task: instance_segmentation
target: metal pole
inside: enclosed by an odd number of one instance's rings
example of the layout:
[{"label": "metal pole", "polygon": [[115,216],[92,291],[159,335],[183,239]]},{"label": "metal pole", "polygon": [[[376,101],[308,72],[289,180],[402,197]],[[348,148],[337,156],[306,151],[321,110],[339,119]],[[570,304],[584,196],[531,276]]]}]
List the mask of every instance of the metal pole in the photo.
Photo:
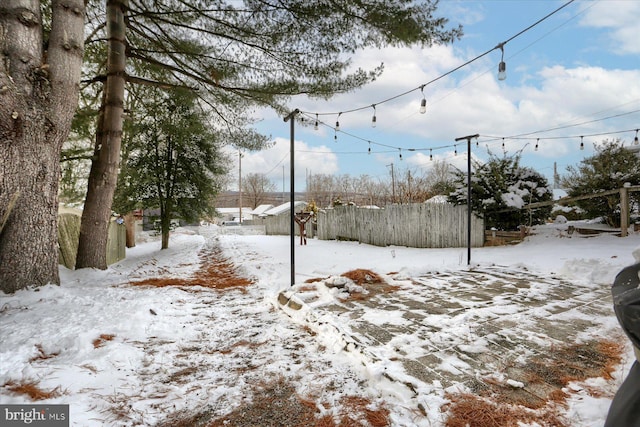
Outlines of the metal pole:
[{"label": "metal pole", "polygon": [[478,138],[479,134],[469,135],[464,137],[456,138],[455,141],[466,140],[467,142],[467,157],[468,155],[467,164],[468,171],[467,178],[467,265],[470,265],[471,255],[471,139]]},{"label": "metal pole", "polygon": [[239,224],[242,225],[242,179],[241,164],[242,154],[240,150],[239,152],[239,203]]},{"label": "metal pole", "polygon": [[295,285],[295,239],[294,216],[295,215],[294,208],[295,194],[294,171],[294,145],[295,123],[295,116],[299,113],[299,109],[296,109],[284,118],[285,122],[290,121],[290,260],[291,266],[290,270],[291,274],[290,281],[291,286]]}]

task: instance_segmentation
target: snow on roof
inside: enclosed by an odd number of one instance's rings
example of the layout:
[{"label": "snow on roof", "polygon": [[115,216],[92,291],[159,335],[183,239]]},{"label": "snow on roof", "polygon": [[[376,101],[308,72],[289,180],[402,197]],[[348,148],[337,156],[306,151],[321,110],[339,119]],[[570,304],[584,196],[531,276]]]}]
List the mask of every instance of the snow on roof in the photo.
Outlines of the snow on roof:
[{"label": "snow on roof", "polygon": [[[290,202],[286,202],[278,206],[272,208],[264,212],[263,211],[263,215],[267,215],[269,216],[274,215],[278,215],[282,213],[286,212],[290,210]],[[301,201],[297,201],[293,203],[296,208],[301,205],[305,205],[306,207],[306,202]]]},{"label": "snow on roof", "polygon": [[566,191],[562,189],[553,189],[553,200],[557,200],[561,198],[565,197],[568,195]]},{"label": "snow on roof", "polygon": [[[240,207],[234,207],[232,208],[216,208],[217,211],[221,214],[239,214]],[[243,215],[250,213],[252,209],[249,207],[242,207]]]},{"label": "snow on roof", "polygon": [[274,207],[274,205],[270,204],[261,204],[251,211],[250,214],[255,215],[259,215],[263,214]]},{"label": "snow on roof", "polygon": [[448,201],[448,197],[445,195],[436,195],[425,201],[425,203],[447,203]]}]

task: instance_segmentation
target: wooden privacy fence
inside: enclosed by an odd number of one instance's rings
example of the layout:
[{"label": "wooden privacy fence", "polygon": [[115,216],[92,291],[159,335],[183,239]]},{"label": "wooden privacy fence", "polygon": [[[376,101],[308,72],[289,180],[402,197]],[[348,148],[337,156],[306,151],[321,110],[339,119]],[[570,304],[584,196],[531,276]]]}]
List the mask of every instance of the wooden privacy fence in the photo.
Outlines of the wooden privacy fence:
[{"label": "wooden privacy fence", "polygon": [[[340,206],[318,212],[317,222],[317,238],[324,240],[346,239],[379,246],[394,245],[421,248],[467,247],[467,207],[441,203],[421,203],[423,204],[394,205],[381,209],[360,208],[353,206]],[[471,247],[482,247],[484,243],[484,220],[472,214],[471,233]]]},{"label": "wooden privacy fence", "polygon": [[[78,214],[66,213],[62,213],[58,215],[58,233],[59,263],[70,269],[75,269],[76,256],[78,245],[81,218]],[[117,224],[113,218],[109,224],[106,257],[107,264],[110,265],[125,258],[126,254],[125,246],[126,240],[126,233],[125,226]]]},{"label": "wooden privacy fence", "polygon": [[[271,216],[242,222],[243,224],[260,225],[264,226],[266,235],[290,235],[291,218],[290,213],[283,213],[279,215]],[[308,238],[314,238],[314,230],[311,221],[305,225],[306,234]],[[299,235],[299,226],[294,223],[294,231],[295,235]]]}]

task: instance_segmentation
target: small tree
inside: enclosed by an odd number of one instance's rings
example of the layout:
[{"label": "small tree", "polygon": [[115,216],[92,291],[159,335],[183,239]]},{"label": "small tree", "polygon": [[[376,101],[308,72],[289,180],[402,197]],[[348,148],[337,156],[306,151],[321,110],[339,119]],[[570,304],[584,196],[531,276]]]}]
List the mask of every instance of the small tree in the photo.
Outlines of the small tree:
[{"label": "small tree", "polygon": [[[471,201],[472,209],[476,214],[484,216],[486,226],[509,230],[515,230],[519,225],[526,224],[530,225],[542,223],[550,214],[551,206],[525,211],[520,209],[527,204],[552,200],[552,191],[545,177],[541,175],[533,169],[519,166],[520,155],[497,157],[490,153],[490,160],[484,164],[474,161],[474,171],[471,181]],[[467,204],[467,175],[466,171],[457,170],[455,180],[456,190],[450,194],[449,201],[456,204]]]},{"label": "small tree", "polygon": [[[640,158],[625,148],[619,139],[615,141],[604,140],[601,144],[595,144],[595,154],[583,160],[577,167],[571,166],[567,167],[568,174],[562,177],[561,182],[571,197],[621,188],[627,183],[634,185],[640,185]],[[603,217],[609,225],[616,227],[620,226],[620,202],[618,194],[577,201],[576,204],[585,211],[590,218]],[[640,195],[636,192],[629,194],[631,202],[636,204],[640,202]]]},{"label": "small tree", "polygon": [[245,176],[242,181],[242,190],[251,202],[253,210],[254,209],[263,202],[264,202],[268,193],[276,190],[276,186],[265,174],[251,173]]},{"label": "small tree", "polygon": [[447,195],[456,189],[454,182],[455,175],[454,174],[453,167],[448,162],[440,160],[435,160],[425,177],[425,183],[430,194],[430,196],[443,195]]},{"label": "small tree", "polygon": [[128,153],[119,178],[120,183],[114,203],[116,209],[126,212],[136,207],[159,208],[162,239],[162,249],[168,248],[171,219],[178,217],[190,223],[205,215],[213,216],[213,199],[219,190],[218,176],[223,176],[226,171],[221,168],[223,164],[216,137],[207,126],[204,113],[198,109],[195,95],[191,92],[177,89],[166,92],[146,88],[146,114],[134,117],[131,133],[127,138]]}]

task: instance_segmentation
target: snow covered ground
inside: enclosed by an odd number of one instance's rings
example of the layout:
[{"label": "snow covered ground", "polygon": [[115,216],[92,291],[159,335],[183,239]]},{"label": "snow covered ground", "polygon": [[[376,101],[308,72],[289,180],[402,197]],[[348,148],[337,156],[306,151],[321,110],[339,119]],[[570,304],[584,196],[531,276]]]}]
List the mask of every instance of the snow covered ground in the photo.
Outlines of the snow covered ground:
[{"label": "snow covered ground", "polygon": [[[327,411],[345,395],[363,396],[390,409],[393,425],[443,425],[443,391],[457,384],[434,385],[414,380],[415,394],[387,379],[391,376],[402,382],[413,381],[389,353],[390,345],[403,346],[403,342],[369,342],[358,332],[365,323],[392,328],[407,325],[406,316],[399,315],[404,308],[365,311],[357,318],[327,310],[340,306],[341,289],[320,285],[304,285],[307,279],[321,279],[323,284],[339,281],[341,274],[356,269],[372,270],[400,289],[399,297],[429,302],[417,289],[444,290],[462,282],[459,278],[481,270],[488,278],[530,275],[542,279],[522,292],[512,291],[514,297],[488,309],[483,299],[455,302],[465,304],[464,317],[431,316],[422,309],[418,324],[437,326],[449,321],[451,331],[469,319],[484,319],[501,312],[524,320],[524,313],[531,314],[527,301],[541,300],[554,282],[571,284],[572,296],[557,316],[560,322],[583,318],[587,313],[574,308],[597,305],[589,320],[595,326],[576,333],[579,339],[589,334],[613,336],[618,329],[607,291],[618,271],[640,259],[640,233],[624,238],[607,235],[588,237],[566,234],[566,224],[543,226],[518,246],[473,248],[471,267],[466,264],[466,249],[419,249],[400,247],[374,247],[351,242],[309,240],[307,246],[296,245],[296,288],[290,289],[289,237],[281,236],[218,234],[215,226],[178,230],[172,235],[169,250],[159,251],[159,242],[149,241],[127,251],[127,258],[104,271],[61,269],[62,284],[0,296],[0,404],[32,402],[29,397],[11,391],[11,385],[30,382],[53,394],[41,403],[70,403],[71,426],[153,425],[165,420],[170,413],[208,409],[214,415],[225,415],[247,399],[252,385],[280,376],[294,379],[299,395],[309,395],[329,404],[321,410]],[[228,290],[134,287],[129,282],[154,277],[190,277],[200,266],[199,252],[213,246],[220,247],[243,274],[256,282],[244,290]],[[602,396],[581,395],[582,386],[574,385],[565,414],[579,426],[602,426],[611,397],[634,359],[629,345],[626,356],[611,381],[596,379],[588,385],[602,389]],[[280,293],[303,304],[297,311],[278,302]],[[553,318],[556,312],[546,301],[534,315]],[[437,370],[467,372],[457,359]],[[474,345],[480,353],[490,345],[472,337],[463,345]],[[428,345],[442,345],[451,336],[433,335]],[[349,337],[361,339],[359,351],[344,344]],[[502,326],[501,333],[521,334],[523,329],[506,330]],[[417,402],[423,409],[423,415],[414,410]],[[467,336],[476,330],[467,326]],[[408,355],[408,345],[400,353]],[[314,294],[306,300],[305,291]]]}]

